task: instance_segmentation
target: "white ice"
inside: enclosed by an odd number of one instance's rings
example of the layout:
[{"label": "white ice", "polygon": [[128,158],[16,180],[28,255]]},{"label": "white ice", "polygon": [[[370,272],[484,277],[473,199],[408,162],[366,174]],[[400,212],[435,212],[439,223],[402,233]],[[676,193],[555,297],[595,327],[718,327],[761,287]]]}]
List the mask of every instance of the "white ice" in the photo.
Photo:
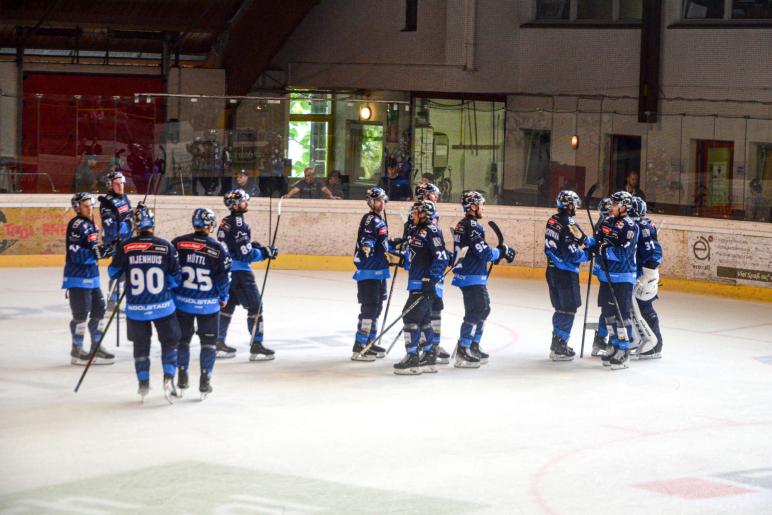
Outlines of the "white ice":
[{"label": "white ice", "polygon": [[[590,332],[584,359],[560,363],[548,361],[551,313],[545,282],[492,278],[492,309],[482,346],[491,354],[490,363],[475,371],[442,367],[437,375],[394,376],[391,365],[403,355],[402,341],[387,358],[371,364],[349,361],[358,310],[354,284],[347,273],[272,270],[265,303],[266,345],[277,350],[275,362],[248,363],[245,311],[237,310],[228,342],[240,349],[236,358],[216,362],[211,396],[202,403],[197,397],[198,343],[194,344],[189,395],[171,407],[162,399],[159,347],[154,342],[151,395],[139,405],[130,344],[123,335],[119,350],[111,328],[107,348],[117,353],[116,365],[91,368],[79,394],[72,391],[82,368],[69,365],[68,305],[60,289],[60,269],[0,269],[0,513],[391,513],[772,514],[772,305],[666,291],[658,302],[665,343],[663,360],[631,363],[629,370],[610,372],[589,356]],[[460,291],[448,286],[443,323],[443,346],[453,348],[462,317]],[[400,279],[388,319],[393,319],[405,302],[404,282]],[[571,344],[579,351],[581,315],[574,326]],[[591,319],[598,315],[592,298]]]}]

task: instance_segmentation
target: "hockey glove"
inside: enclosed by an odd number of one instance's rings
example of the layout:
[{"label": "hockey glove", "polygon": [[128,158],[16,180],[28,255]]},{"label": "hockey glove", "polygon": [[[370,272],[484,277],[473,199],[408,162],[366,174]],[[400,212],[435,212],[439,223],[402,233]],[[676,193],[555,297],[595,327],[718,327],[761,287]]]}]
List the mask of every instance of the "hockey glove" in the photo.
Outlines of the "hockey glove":
[{"label": "hockey glove", "polygon": [[399,251],[404,250],[404,248],[407,242],[405,239],[401,238],[395,238],[388,241],[388,243],[389,247]]},{"label": "hockey glove", "polygon": [[583,245],[586,241],[587,237],[579,228],[576,224],[571,223],[569,226],[569,230],[579,246]]},{"label": "hockey glove", "polygon": [[263,255],[263,259],[276,259],[279,253],[278,248],[271,246],[266,246],[264,247],[260,247],[260,251]]},{"label": "hockey glove", "polygon": [[93,248],[94,254],[97,260],[107,258],[113,256],[115,252],[114,246],[102,244]]},{"label": "hockey glove", "polygon": [[497,247],[500,253],[500,259],[505,259],[508,263],[512,263],[514,261],[516,253],[514,249],[509,247],[503,244]]},{"label": "hockey glove", "polygon": [[362,253],[365,257],[365,259],[368,259],[372,253],[373,249],[373,248],[368,245],[364,245],[360,248]]}]

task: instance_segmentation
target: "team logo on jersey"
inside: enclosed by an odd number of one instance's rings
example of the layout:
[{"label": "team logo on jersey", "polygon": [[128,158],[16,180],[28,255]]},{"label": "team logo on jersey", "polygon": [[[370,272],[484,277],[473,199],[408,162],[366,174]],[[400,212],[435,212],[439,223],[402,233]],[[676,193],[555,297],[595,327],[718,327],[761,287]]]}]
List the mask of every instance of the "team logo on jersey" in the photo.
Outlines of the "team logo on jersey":
[{"label": "team logo on jersey", "polygon": [[93,232],[87,236],[87,240],[91,242],[92,241],[96,241],[98,238],[98,234],[97,232]]},{"label": "team logo on jersey", "polygon": [[124,244],[123,249],[125,253],[136,251],[145,251],[149,249],[152,245],[152,243],[146,242],[136,242],[132,243]]},{"label": "team logo on jersey", "polygon": [[152,252],[160,253],[164,254],[168,253],[168,249],[165,245],[157,244],[152,244],[150,250]]},{"label": "team logo on jersey", "polygon": [[126,203],[118,208],[118,212],[121,213],[125,213],[125,212],[130,210],[129,206]]},{"label": "team logo on jersey", "polygon": [[458,223],[455,228],[455,232],[459,234],[463,234],[464,233],[464,229],[462,224],[460,223]]},{"label": "team logo on jersey", "polygon": [[378,234],[380,235],[384,235],[388,234],[388,229],[385,225],[378,230]]},{"label": "team logo on jersey", "polygon": [[619,220],[615,225],[619,228],[623,228],[625,224],[623,220]]},{"label": "team logo on jersey", "polygon": [[601,228],[602,232],[606,235],[613,233],[613,229],[607,226],[603,225]]}]

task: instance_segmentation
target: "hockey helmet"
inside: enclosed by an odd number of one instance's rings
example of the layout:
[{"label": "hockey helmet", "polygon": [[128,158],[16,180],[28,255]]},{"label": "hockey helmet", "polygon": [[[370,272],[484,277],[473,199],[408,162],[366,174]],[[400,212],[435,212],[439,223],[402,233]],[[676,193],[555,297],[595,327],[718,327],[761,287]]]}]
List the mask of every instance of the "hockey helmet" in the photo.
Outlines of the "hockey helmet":
[{"label": "hockey helmet", "polygon": [[611,205],[611,198],[604,198],[599,201],[598,207],[598,211],[602,219],[604,219],[608,217],[610,213]]},{"label": "hockey helmet", "polygon": [[122,184],[126,182],[124,174],[119,170],[113,170],[108,173],[105,177],[106,184],[109,186],[113,183],[112,182],[119,179]]},{"label": "hockey helmet", "polygon": [[225,206],[232,210],[238,207],[242,201],[249,201],[250,197],[248,193],[241,189],[235,189],[227,192],[224,196],[224,202]]},{"label": "hockey helmet", "polygon": [[383,200],[384,202],[388,202],[388,196],[383,188],[379,187],[372,187],[367,190],[366,195],[368,206],[372,207],[372,202],[376,200]]},{"label": "hockey helmet", "polygon": [[611,195],[610,199],[612,203],[621,207],[625,207],[629,211],[631,210],[633,202],[633,196],[627,191],[622,190],[616,192]]},{"label": "hockey helmet", "polygon": [[556,200],[556,207],[560,209],[564,209],[572,206],[576,209],[581,207],[581,200],[578,194],[571,190],[563,190],[558,193]]},{"label": "hockey helmet", "polygon": [[92,206],[95,204],[93,196],[87,192],[79,192],[74,194],[71,198],[71,204],[73,208],[79,208],[81,203],[84,201],[90,201]]},{"label": "hockey helmet", "polygon": [[436,205],[433,201],[425,200],[419,200],[414,203],[412,207],[411,212],[418,213],[426,213],[428,219],[432,218],[436,212]]},{"label": "hockey helmet", "polygon": [[476,205],[478,206],[486,203],[484,196],[480,193],[476,191],[468,191],[463,193],[461,203],[464,211],[467,212],[472,205]]},{"label": "hockey helmet", "polygon": [[155,224],[153,211],[148,207],[142,203],[139,203],[136,208],[134,214],[135,226],[138,231],[142,231],[154,228]]},{"label": "hockey helmet", "polygon": [[415,189],[415,198],[418,200],[422,200],[426,199],[429,194],[434,193],[439,199],[440,192],[439,188],[435,185],[431,183],[417,185]]},{"label": "hockey helmet", "polygon": [[631,216],[635,218],[639,218],[644,217],[647,213],[647,204],[642,198],[638,197],[634,197],[632,202],[632,206],[629,210]]},{"label": "hockey helmet", "polygon": [[216,222],[215,216],[214,212],[210,209],[206,208],[197,208],[194,212],[192,216],[192,226],[197,229],[205,228],[210,229],[215,226]]}]

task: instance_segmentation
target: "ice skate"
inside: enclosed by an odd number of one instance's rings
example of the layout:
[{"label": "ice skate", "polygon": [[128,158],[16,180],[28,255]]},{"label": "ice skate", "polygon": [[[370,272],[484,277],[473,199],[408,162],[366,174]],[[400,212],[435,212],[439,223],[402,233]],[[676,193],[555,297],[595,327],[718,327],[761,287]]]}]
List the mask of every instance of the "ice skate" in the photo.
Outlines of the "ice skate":
[{"label": "ice skate", "polygon": [[420,368],[422,373],[437,373],[436,363],[437,363],[437,350],[432,350],[427,352],[424,352],[419,361]]},{"label": "ice skate", "polygon": [[140,380],[137,393],[140,395],[140,403],[143,404],[145,398],[148,394],[150,390],[149,380]]},{"label": "ice skate", "polygon": [[628,368],[629,364],[629,357],[630,353],[629,350],[616,349],[616,351],[611,357],[609,361],[610,366],[611,370],[619,370]]},{"label": "ice skate", "polygon": [[[114,355],[104,350],[104,348],[100,345],[95,354],[94,359],[92,363],[94,365],[110,365],[114,363],[115,359]],[[91,351],[93,352],[94,349],[93,345]]]},{"label": "ice skate", "polygon": [[169,404],[174,404],[175,397],[177,394],[174,384],[174,376],[166,374],[165,373],[163,381],[163,386],[164,396]]},{"label": "ice skate", "polygon": [[421,368],[419,358],[417,354],[407,354],[404,358],[393,366],[395,375],[420,375],[422,370]]},{"label": "ice skate", "polygon": [[466,348],[460,345],[457,346],[454,367],[457,368],[480,368],[480,363],[479,359]]},{"label": "ice skate", "polygon": [[374,352],[376,358],[384,358],[386,355],[386,349],[377,345],[372,345],[370,349],[370,351]]},{"label": "ice skate", "polygon": [[642,360],[661,359],[662,355],[662,343],[658,342],[656,346],[652,349],[648,351],[643,353],[637,354],[638,359]]},{"label": "ice skate", "polygon": [[607,352],[608,348],[608,344],[605,338],[601,336],[596,332],[594,337],[592,350],[591,355],[596,357],[603,356]]},{"label": "ice skate", "polygon": [[211,393],[212,393],[213,389],[210,383],[210,378],[208,374],[202,373],[200,377],[200,381],[199,386],[200,397],[202,401]]},{"label": "ice skate", "polygon": [[89,354],[83,351],[82,346],[78,345],[72,345],[70,356],[71,356],[71,364],[74,365],[85,366],[88,362],[89,358]]},{"label": "ice skate", "polygon": [[552,338],[550,357],[551,361],[569,361],[573,360],[575,353],[559,335],[553,333]]},{"label": "ice skate", "polygon": [[367,345],[354,344],[352,351],[351,360],[353,361],[357,361],[372,362],[376,360],[376,355],[375,351],[371,348],[364,352],[363,352]]},{"label": "ice skate", "polygon": [[226,345],[224,341],[217,340],[216,343],[216,359],[227,359],[232,358],[236,356],[237,349]]},{"label": "ice skate", "polygon": [[178,398],[183,398],[185,392],[189,387],[189,378],[187,370],[179,369],[177,375],[177,387],[176,394]]},{"label": "ice skate", "polygon": [[437,364],[441,364],[445,365],[449,363],[451,355],[441,346],[437,346]]},{"label": "ice skate", "polygon": [[486,353],[480,348],[479,343],[472,343],[470,349],[472,354],[478,358],[481,365],[488,363],[489,355],[490,354]]},{"label": "ice skate", "polygon": [[253,342],[250,348],[250,361],[267,361],[275,359],[274,351],[263,346],[261,342]]}]

